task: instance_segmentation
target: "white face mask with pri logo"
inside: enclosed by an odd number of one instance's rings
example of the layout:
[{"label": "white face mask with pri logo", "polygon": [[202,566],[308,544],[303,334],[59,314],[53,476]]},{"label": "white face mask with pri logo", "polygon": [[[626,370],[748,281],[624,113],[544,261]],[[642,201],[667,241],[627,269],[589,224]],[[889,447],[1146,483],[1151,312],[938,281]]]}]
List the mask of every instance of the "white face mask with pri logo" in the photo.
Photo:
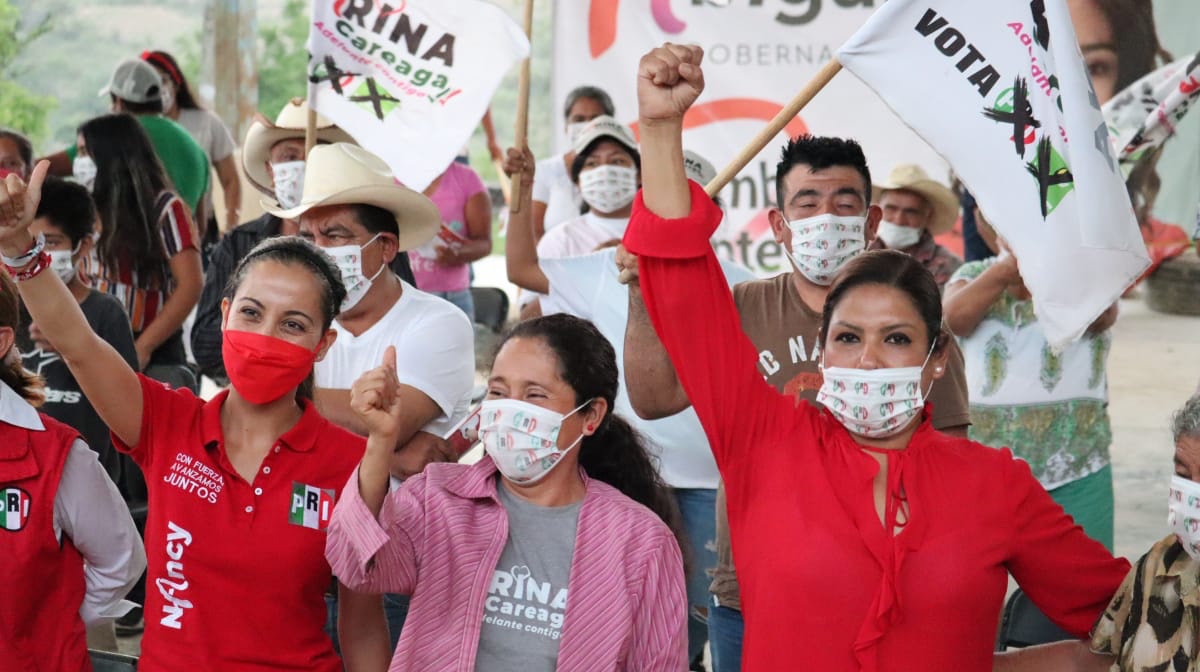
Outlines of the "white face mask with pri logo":
[{"label": "white face mask with pri logo", "polygon": [[1176,535],[1185,551],[1195,560],[1200,560],[1200,483],[1173,474],[1170,484],[1168,504],[1168,524]]},{"label": "white face mask with pri logo", "polygon": [[339,268],[346,291],[346,296],[341,305],[339,313],[346,312],[356,306],[367,293],[373,283],[387,268],[387,264],[381,264],[380,268],[369,278],[364,275],[363,264],[363,251],[377,240],[381,234],[377,234],[363,246],[349,245],[324,248],[324,252],[332,258],[335,264]]},{"label": "white face mask with pri logo", "polygon": [[922,372],[933,352],[932,345],[924,363],[918,367],[904,367],[869,369],[825,367],[822,360],[823,382],[817,396],[817,402],[823,405],[849,432],[870,438],[883,438],[896,434],[921,412],[927,395],[921,388]]},{"label": "white face mask with pri logo", "polygon": [[586,401],[566,415],[526,402],[513,399],[489,399],[482,402],[480,412],[479,439],[501,473],[515,483],[526,485],[540,481],[554,468],[565,454],[574,448],[584,437],[583,433],[567,447],[560,449],[557,442],[563,421],[593,401]]},{"label": "white face mask with pri logo", "polygon": [[866,216],[839,216],[831,214],[823,214],[807,218],[789,221],[788,225],[792,235],[791,249],[788,254],[800,272],[815,285],[829,286],[838,272],[850,259],[862,252],[865,247]]},{"label": "white face mask with pri logo", "polygon": [[637,192],[637,170],[631,167],[610,165],[604,165],[582,171],[579,176],[579,187],[584,200],[594,212],[599,214],[617,212],[632,202]]},{"label": "white face mask with pri logo", "polygon": [[282,209],[289,209],[297,207],[301,201],[303,184],[305,173],[305,161],[287,161],[289,162],[275,163],[271,164],[276,199]]}]

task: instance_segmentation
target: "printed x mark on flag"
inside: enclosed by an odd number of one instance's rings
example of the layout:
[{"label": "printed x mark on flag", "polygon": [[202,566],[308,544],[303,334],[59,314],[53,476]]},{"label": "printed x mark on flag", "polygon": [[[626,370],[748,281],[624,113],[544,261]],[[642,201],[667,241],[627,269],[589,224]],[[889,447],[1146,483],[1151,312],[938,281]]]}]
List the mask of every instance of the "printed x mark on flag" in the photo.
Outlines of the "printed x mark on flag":
[{"label": "printed x mark on flag", "polygon": [[1041,123],[1034,118],[1031,104],[1029,100],[1027,83],[1023,78],[1017,77],[1013,87],[1011,103],[1003,101],[1003,97],[997,101],[994,108],[985,108],[983,116],[1000,123],[1008,123],[1012,125],[1013,131],[1012,138],[1016,152],[1020,157],[1024,159],[1025,145],[1025,139],[1028,129],[1041,128]]},{"label": "printed x mark on flag", "polygon": [[1073,175],[1063,159],[1053,147],[1048,138],[1044,138],[1038,143],[1035,161],[1026,164],[1027,171],[1038,181],[1042,217],[1046,217],[1058,204],[1073,187]]},{"label": "printed x mark on flag", "polygon": [[400,104],[399,100],[386,92],[379,89],[375,79],[368,77],[364,83],[356,90],[354,95],[348,97],[348,101],[359,103],[370,103],[372,110],[379,120],[383,120],[387,114]]},{"label": "printed x mark on flag", "polygon": [[[328,81],[332,89],[338,94],[344,96],[343,83],[348,81],[352,78],[358,76],[358,73],[352,73],[341,71],[331,55],[326,55],[322,64],[317,64],[309,78],[310,84],[320,84],[321,82]],[[325,73],[321,75],[320,71],[323,64]]]}]

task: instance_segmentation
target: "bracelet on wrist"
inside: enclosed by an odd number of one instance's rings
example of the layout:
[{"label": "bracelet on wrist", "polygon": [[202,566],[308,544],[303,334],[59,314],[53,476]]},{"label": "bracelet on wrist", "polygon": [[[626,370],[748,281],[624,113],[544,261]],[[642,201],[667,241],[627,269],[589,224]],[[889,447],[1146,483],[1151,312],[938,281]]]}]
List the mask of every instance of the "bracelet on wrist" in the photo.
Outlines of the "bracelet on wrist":
[{"label": "bracelet on wrist", "polygon": [[34,240],[33,245],[24,253],[16,257],[9,257],[0,253],[0,262],[11,268],[21,268],[27,265],[37,257],[44,250],[45,244],[45,239],[44,234],[39,234]]},{"label": "bracelet on wrist", "polygon": [[39,275],[51,266],[51,258],[49,252],[41,251],[33,258],[32,263],[25,263],[18,267],[5,263],[6,269],[10,276],[18,282],[29,280]]}]

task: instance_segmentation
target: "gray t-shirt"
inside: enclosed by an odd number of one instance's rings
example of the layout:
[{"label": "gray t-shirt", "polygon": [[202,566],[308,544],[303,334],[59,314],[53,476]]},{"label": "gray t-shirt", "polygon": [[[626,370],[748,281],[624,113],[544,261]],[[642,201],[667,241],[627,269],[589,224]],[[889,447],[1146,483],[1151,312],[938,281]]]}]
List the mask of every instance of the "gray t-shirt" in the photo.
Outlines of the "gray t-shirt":
[{"label": "gray t-shirt", "polygon": [[501,482],[497,487],[498,497],[509,517],[509,536],[491,581],[484,605],[483,621],[475,668],[479,672],[551,672],[555,670],[566,610],[570,569],[575,545],[578,517],[582,502],[562,507],[543,507],[527,502],[511,494]]}]

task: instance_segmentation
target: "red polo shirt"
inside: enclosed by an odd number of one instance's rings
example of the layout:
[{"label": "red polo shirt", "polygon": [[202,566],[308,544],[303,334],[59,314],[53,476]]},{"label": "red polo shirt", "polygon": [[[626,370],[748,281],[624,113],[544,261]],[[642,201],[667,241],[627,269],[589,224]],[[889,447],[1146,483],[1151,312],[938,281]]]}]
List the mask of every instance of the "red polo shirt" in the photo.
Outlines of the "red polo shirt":
[{"label": "red polo shirt", "polygon": [[323,629],[326,618],[324,597],[332,572],[324,556],[327,525],[334,501],[365,450],[365,440],[326,421],[307,403],[297,424],[280,437],[250,484],[237,474],[225,451],[219,413],[228,393],[224,392],[207,403],[185,390],[170,390],[158,382],[141,376],[144,403],[140,442],[131,448],[113,437],[118,449],[129,453],[145,472],[151,504],[144,537],[148,562],[144,634],[139,668],[146,671],[192,669],[232,671],[295,670],[337,671],[343,667]]}]

